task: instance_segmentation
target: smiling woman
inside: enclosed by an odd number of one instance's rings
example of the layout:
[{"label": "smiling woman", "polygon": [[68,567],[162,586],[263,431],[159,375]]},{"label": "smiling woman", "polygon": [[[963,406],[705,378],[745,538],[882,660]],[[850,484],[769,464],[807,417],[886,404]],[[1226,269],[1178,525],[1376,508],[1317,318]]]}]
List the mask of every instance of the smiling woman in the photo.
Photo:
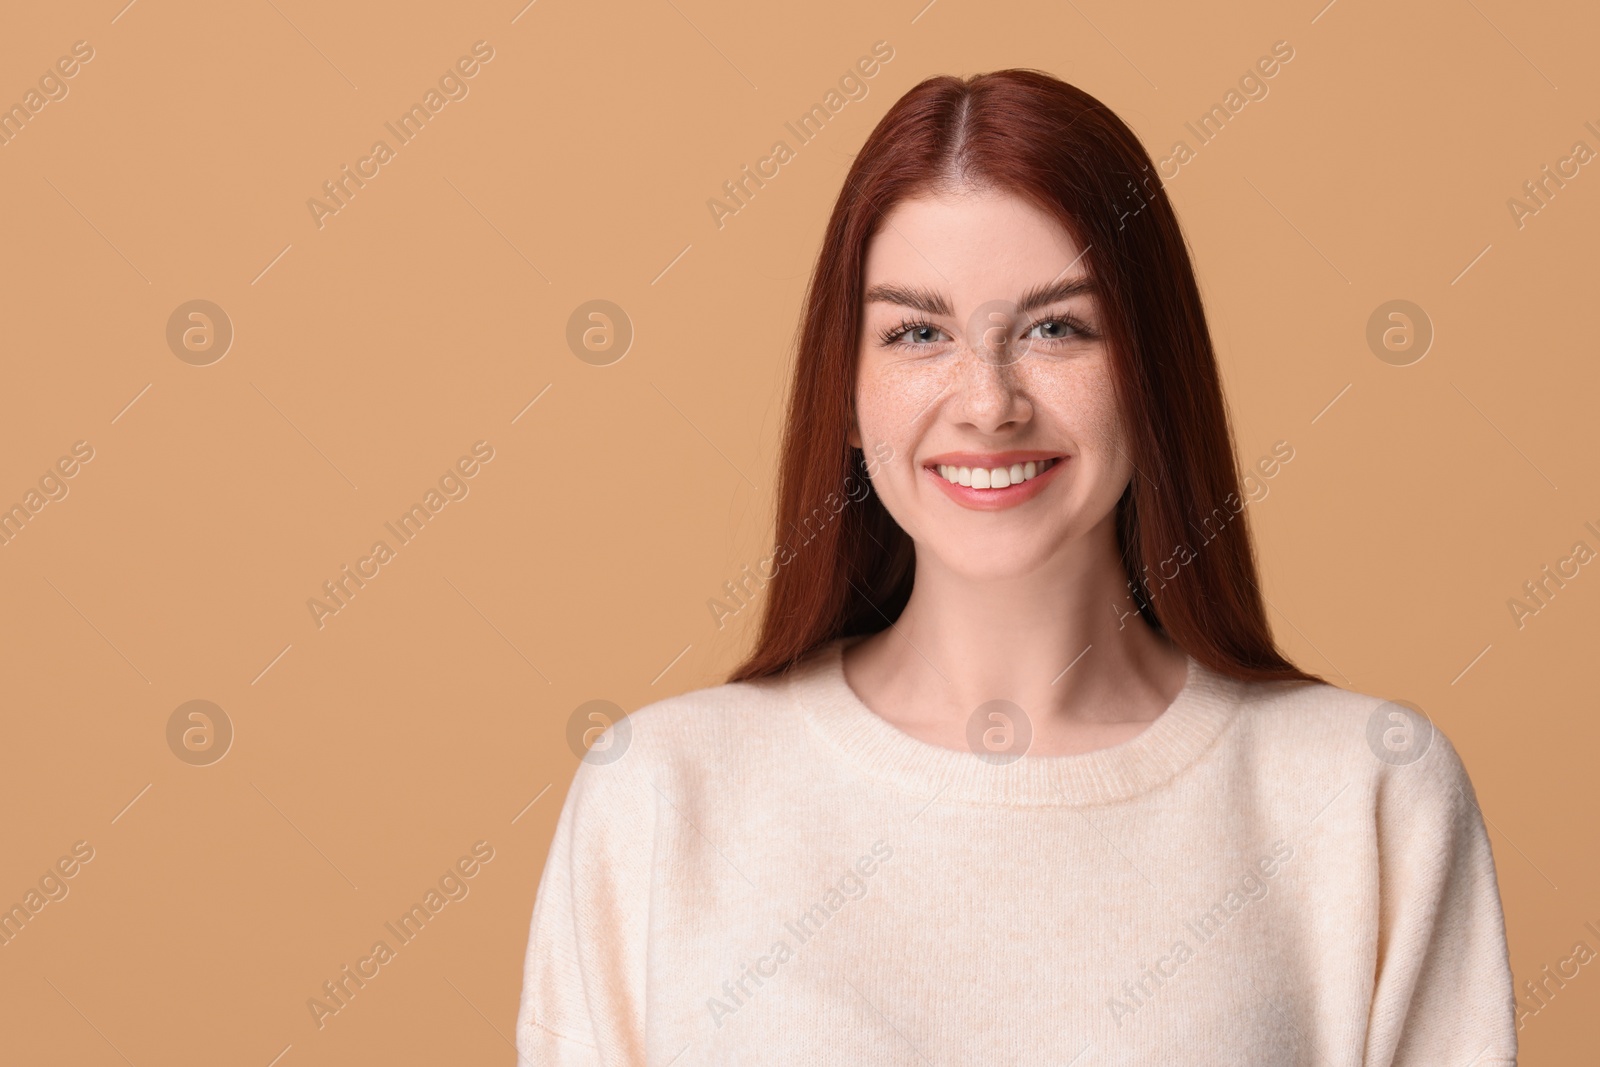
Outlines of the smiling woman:
[{"label": "smiling woman", "polygon": [[[1515,1064],[1514,998],[1492,853],[1469,777],[1450,740],[1410,709],[1326,683],[1282,655],[1267,623],[1215,354],[1184,237],[1162,188],[1130,217],[1124,192],[1151,164],[1131,130],[1095,98],[1040,71],[1008,71],[922,81],[890,108],[856,157],[833,209],[805,303],[779,472],[776,528],[781,540],[848,484],[870,483],[769,579],[756,647],[725,683],[658,701],[634,713],[580,765],[557,826],[533,914],[517,1035],[523,1064],[1072,1063]],[[824,895],[836,874],[877,844],[891,857],[857,899]],[[791,954],[792,919],[810,913],[816,932]]]}]

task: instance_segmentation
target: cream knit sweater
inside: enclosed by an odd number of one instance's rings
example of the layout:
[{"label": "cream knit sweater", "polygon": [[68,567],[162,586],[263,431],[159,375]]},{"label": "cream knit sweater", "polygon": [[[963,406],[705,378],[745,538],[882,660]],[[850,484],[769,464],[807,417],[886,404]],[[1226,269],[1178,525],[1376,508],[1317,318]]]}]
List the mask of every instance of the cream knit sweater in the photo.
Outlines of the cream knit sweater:
[{"label": "cream knit sweater", "polygon": [[555,832],[534,905],[517,1033],[521,1065],[1033,1065],[1214,1064],[1232,1067],[1488,1067],[1516,1062],[1515,1001],[1493,859],[1473,788],[1449,739],[1405,707],[1324,684],[1236,682],[1193,661],[1178,699],[1133,740],[1088,754],[996,760],[919,741],[873,714],[845,682],[838,638],[782,677],[706,688],[650,704],[611,728],[578,769]]}]

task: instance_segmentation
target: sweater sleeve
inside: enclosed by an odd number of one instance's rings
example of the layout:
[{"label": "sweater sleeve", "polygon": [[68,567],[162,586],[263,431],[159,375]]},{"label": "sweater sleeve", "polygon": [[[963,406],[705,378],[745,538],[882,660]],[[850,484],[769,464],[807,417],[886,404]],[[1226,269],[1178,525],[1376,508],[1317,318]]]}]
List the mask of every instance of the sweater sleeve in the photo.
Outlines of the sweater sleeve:
[{"label": "sweater sleeve", "polygon": [[1452,743],[1435,728],[1429,750],[1415,764],[1392,767],[1377,801],[1379,849],[1380,909],[1375,990],[1369,1021],[1363,1067],[1429,1067],[1440,1064],[1515,1067],[1517,1047],[1515,994],[1491,846],[1471,782]]},{"label": "sweater sleeve", "polygon": [[630,752],[612,763],[581,762],[558,821],[536,894],[529,934],[517,1028],[518,1067],[604,1067],[645,1063],[645,1003],[646,945],[654,817],[651,784],[640,776],[636,755]]}]

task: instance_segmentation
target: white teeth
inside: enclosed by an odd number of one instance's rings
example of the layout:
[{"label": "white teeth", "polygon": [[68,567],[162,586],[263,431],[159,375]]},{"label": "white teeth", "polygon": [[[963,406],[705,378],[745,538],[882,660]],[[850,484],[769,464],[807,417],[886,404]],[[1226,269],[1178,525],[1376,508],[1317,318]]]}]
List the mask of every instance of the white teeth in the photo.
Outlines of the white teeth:
[{"label": "white teeth", "polygon": [[940,475],[953,483],[980,489],[999,489],[1029,480],[1051,468],[1058,460],[1053,458],[1040,461],[1031,461],[993,469],[961,467],[940,464],[937,469]]}]

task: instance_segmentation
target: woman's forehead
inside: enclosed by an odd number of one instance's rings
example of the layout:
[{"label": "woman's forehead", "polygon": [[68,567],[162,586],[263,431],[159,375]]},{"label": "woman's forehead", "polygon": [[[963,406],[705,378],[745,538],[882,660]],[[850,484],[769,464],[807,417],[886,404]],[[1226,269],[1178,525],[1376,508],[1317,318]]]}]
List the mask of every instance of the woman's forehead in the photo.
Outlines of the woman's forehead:
[{"label": "woman's forehead", "polygon": [[920,197],[899,202],[887,214],[868,247],[864,268],[865,287],[895,285],[940,293],[960,304],[999,298],[1016,300],[1026,291],[1066,273],[1083,272],[1082,249],[1059,221],[1020,197],[1003,191]]}]

